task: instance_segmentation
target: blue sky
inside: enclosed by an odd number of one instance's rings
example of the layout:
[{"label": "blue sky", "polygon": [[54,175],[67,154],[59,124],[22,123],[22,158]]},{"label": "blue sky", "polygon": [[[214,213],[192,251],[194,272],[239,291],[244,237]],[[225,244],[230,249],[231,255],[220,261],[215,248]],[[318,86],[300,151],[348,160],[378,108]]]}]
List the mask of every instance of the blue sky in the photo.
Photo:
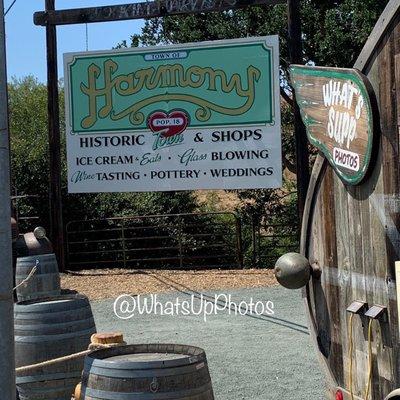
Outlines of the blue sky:
[{"label": "blue sky", "polygon": [[[45,0],[18,0],[6,17],[7,61],[9,79],[12,77],[21,78],[28,75],[34,75],[42,82],[46,82],[46,61],[45,38],[45,28],[33,25],[33,13],[44,9]],[[102,50],[111,48],[124,39],[128,40],[133,33],[139,33],[143,23],[143,20],[127,21],[88,24],[89,50]],[[62,54],[66,52],[81,51],[86,51],[86,31],[85,24],[57,27],[58,41],[58,51],[59,73],[60,79],[63,75]],[[130,3],[129,1],[119,0],[56,0],[56,8],[61,9]],[[13,0],[4,0],[6,10]]]}]

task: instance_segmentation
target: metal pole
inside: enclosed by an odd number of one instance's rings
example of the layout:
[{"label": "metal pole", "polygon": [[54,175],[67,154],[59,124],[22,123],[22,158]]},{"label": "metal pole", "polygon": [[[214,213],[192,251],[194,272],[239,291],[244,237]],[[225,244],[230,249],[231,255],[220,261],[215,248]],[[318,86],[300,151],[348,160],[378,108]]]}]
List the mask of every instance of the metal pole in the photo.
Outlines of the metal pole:
[{"label": "metal pole", "polygon": [[[310,177],[309,164],[309,155],[306,129],[302,121],[300,111],[294,97],[294,117],[295,129],[296,151],[297,183],[299,220],[301,224],[303,214],[305,205]],[[291,64],[303,64],[301,24],[300,5],[300,0],[288,0],[288,37],[289,59]]]},{"label": "metal pole", "polygon": [[237,255],[239,269],[243,269],[244,268],[243,259],[243,248],[242,229],[242,225],[241,218],[236,214],[232,214],[234,215],[236,231],[236,235]]},{"label": "metal pole", "polygon": [[126,246],[125,229],[125,221],[123,218],[121,221],[121,233],[122,237],[123,253],[123,263],[125,270],[127,266],[126,250]]},{"label": "metal pole", "polygon": [[[61,176],[61,151],[60,134],[59,111],[58,75],[57,52],[57,45],[56,26],[48,24],[46,28],[47,59],[48,95],[48,128],[50,161],[50,186],[49,190],[50,228],[50,238],[53,244],[58,261],[60,270],[65,271],[65,265],[64,230],[63,224],[62,207]],[[55,0],[45,0],[46,11],[55,11]]]},{"label": "metal pole", "polygon": [[258,266],[258,250],[257,241],[258,223],[258,219],[255,214],[251,214],[252,221],[251,225],[252,231],[252,268],[257,268]]},{"label": "metal pole", "polygon": [[5,31],[4,20],[4,1],[0,0],[0,256],[0,329],[0,380],[1,398],[15,400],[16,389],[15,384],[14,328],[13,305],[13,295],[12,286],[13,280],[12,257],[11,229],[10,167],[9,144],[8,118],[7,76],[6,67]]}]

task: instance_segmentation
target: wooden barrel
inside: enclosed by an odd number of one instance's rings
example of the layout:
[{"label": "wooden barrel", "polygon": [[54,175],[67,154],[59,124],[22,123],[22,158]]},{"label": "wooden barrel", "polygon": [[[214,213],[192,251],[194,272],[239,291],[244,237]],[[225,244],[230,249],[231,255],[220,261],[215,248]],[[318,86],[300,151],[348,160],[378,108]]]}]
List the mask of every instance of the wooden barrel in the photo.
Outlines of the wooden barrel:
[{"label": "wooden barrel", "polygon": [[[15,316],[15,340],[16,366],[20,367],[35,364],[76,353],[87,349],[90,343],[91,336],[96,330],[90,303],[86,297],[78,295],[76,296],[62,296],[40,300],[16,303],[14,312]],[[75,387],[79,383],[84,363],[83,357],[71,360],[17,374],[16,382],[19,395],[21,400],[70,400]]]},{"label": "wooden barrel", "polygon": [[[370,400],[384,399],[393,389],[400,388],[399,306],[400,286],[396,279],[395,262],[400,259],[400,139],[399,135],[400,117],[399,101],[400,97],[400,0],[391,0],[359,58],[355,66],[367,75],[374,88],[380,108],[380,141],[376,147],[377,154],[374,167],[368,179],[358,186],[351,187],[343,183],[323,157],[319,156],[314,166],[302,228],[302,252],[312,265],[320,266],[322,277],[314,277],[304,292],[310,319],[311,331],[320,360],[328,381],[329,399],[339,398],[360,400],[366,397],[370,368],[368,359],[372,358]],[[372,321],[365,315],[365,311],[374,305],[387,307],[384,319]],[[352,322],[347,308],[355,301],[365,302],[367,308],[354,316]],[[372,352],[370,356],[370,341]]]},{"label": "wooden barrel", "polygon": [[183,400],[213,400],[214,396],[205,352],[199,348],[189,346],[169,344],[147,344],[143,345],[133,345],[95,351],[86,357],[82,379],[81,400],[114,400],[118,399],[129,400],[166,400],[170,399]]},{"label": "wooden barrel", "polygon": [[[38,255],[34,256],[17,258],[15,282],[17,287],[17,297],[18,301],[24,301],[50,297],[60,295],[60,278],[57,261],[55,254],[47,254],[43,255]],[[26,283],[18,287],[29,275],[36,265],[36,271],[29,279]]]}]

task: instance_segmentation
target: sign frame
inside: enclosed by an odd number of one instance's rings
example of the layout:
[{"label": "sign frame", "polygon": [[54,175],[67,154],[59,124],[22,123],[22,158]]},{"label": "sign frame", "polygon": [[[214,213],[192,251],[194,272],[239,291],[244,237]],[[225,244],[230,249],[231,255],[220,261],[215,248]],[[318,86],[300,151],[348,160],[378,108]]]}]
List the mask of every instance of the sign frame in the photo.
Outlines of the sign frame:
[{"label": "sign frame", "polygon": [[[377,139],[379,141],[379,111],[374,90],[369,80],[362,72],[356,69],[344,68],[319,67],[299,65],[290,65],[291,82],[296,94],[296,100],[299,107],[302,118],[305,125],[309,142],[317,148],[327,159],[329,163],[343,182],[348,185],[354,186],[359,185],[368,177],[374,163],[376,156]],[[343,83],[350,82],[356,86],[359,91],[358,96],[362,96],[364,106],[367,119],[367,144],[365,148],[365,152],[361,153],[362,157],[362,161],[356,173],[351,173],[349,168],[336,163],[328,146],[329,139],[323,140],[319,139],[313,134],[312,130],[317,124],[321,125],[326,123],[310,116],[309,111],[314,105],[316,109],[315,98],[299,93],[306,86],[309,88],[303,90],[309,90],[317,85],[313,80],[317,79],[326,80],[326,84],[335,79]],[[324,104],[323,87],[319,82],[320,86],[321,102],[320,108],[324,107],[328,110],[328,106]],[[328,120],[328,112],[326,114],[326,120]],[[361,158],[360,154],[357,155]]]},{"label": "sign frame", "polygon": [[[69,171],[68,176],[69,193],[119,192],[133,192],[154,191],[214,189],[245,189],[276,188],[281,187],[282,181],[282,168],[280,100],[279,69],[279,39],[276,34],[272,36],[203,42],[197,43],[180,44],[169,46],[157,46],[142,48],[135,48],[88,52],[67,53],[64,55],[65,83],[65,89],[67,149],[68,149],[67,155]],[[250,102],[251,106],[249,110],[243,113],[239,113],[234,116],[225,115],[225,122],[220,122],[221,117],[215,124],[212,120],[210,124],[206,122],[199,126],[194,121],[191,125],[186,127],[183,135],[192,141],[191,134],[195,135],[195,131],[203,130],[205,135],[210,134],[211,130],[238,129],[256,129],[260,127],[264,127],[262,137],[259,143],[250,144],[250,142],[238,142],[238,146],[234,148],[232,144],[227,144],[227,150],[240,150],[239,144],[246,150],[257,150],[260,146],[267,146],[270,150],[270,157],[266,160],[264,160],[267,167],[273,167],[273,173],[271,177],[267,176],[257,176],[259,182],[255,182],[256,179],[254,175],[246,180],[242,179],[237,179],[242,184],[236,183],[234,178],[224,179],[210,179],[209,182],[205,182],[205,176],[203,180],[193,181],[192,185],[183,186],[178,183],[176,187],[172,186],[175,182],[171,180],[171,187],[164,185],[165,184],[154,186],[151,181],[148,186],[144,186],[143,182],[139,179],[136,186],[132,181],[130,188],[123,188],[121,186],[120,190],[116,190],[116,185],[112,184],[112,189],[100,190],[90,189],[90,183],[88,179],[86,183],[89,190],[81,190],[73,189],[74,186],[70,172],[73,161],[72,151],[76,155],[81,153],[76,144],[71,144],[74,139],[73,136],[80,137],[98,135],[118,135],[123,133],[132,134],[136,132],[139,134],[146,134],[155,133],[148,124],[150,114],[140,112],[143,120],[138,128],[129,123],[129,128],[113,129],[119,125],[110,125],[104,129],[97,129],[99,126],[82,131],[79,126],[80,118],[71,120],[73,110],[71,94],[71,86],[75,88],[74,92],[84,84],[89,87],[90,76],[89,79],[85,68],[89,68],[94,65],[102,66],[104,61],[104,68],[99,74],[99,92],[103,93],[103,88],[106,82],[118,80],[120,72],[122,77],[126,77],[137,71],[143,71],[143,63],[150,61],[148,67],[157,72],[159,67],[169,68],[179,64],[179,57],[177,60],[165,59],[148,60],[148,55],[159,55],[184,53],[188,53],[181,62],[184,67],[184,71],[189,71],[193,66],[199,70],[203,67],[207,71],[205,86],[211,86],[213,67],[218,74],[215,78],[217,91],[208,88],[207,96],[214,96],[214,94],[225,102],[221,103],[229,109],[229,96],[236,96],[235,102],[239,99],[241,105],[244,100],[240,97],[238,89],[247,89],[247,94],[250,98],[250,91],[254,99]],[[211,50],[210,56],[219,49],[226,48],[229,54],[229,50],[253,54],[253,45],[257,52],[258,61],[250,62],[245,58],[241,66],[231,68],[229,63],[216,58],[214,62],[210,62],[210,66],[203,63],[194,64],[197,56],[197,62],[200,56]],[[106,70],[104,59],[111,62],[121,56],[121,62],[117,65],[121,69],[115,69],[116,72],[107,79],[104,74]],[[209,154],[209,161],[211,158],[211,141],[209,144],[207,138],[207,146],[201,147],[201,144],[197,145],[192,143],[192,147],[197,151]],[[238,161],[236,167],[260,167],[260,161],[250,161],[243,159]],[[257,75],[257,78],[250,79],[249,67],[254,70],[263,71],[260,67],[260,63],[265,66],[268,62],[268,68],[263,75]],[[195,120],[200,109],[196,103],[192,104],[188,103],[193,108],[190,112],[186,109],[188,113],[189,119]],[[177,107],[177,102],[173,100],[169,100],[164,104],[168,104],[167,112],[174,112],[178,109],[185,110],[185,107]],[[222,72],[226,74],[226,81],[237,85],[230,88],[230,92],[218,88],[223,84]],[[131,100],[127,95],[128,101],[132,101],[142,93],[146,96],[163,97],[161,95],[154,96],[150,89],[145,88],[136,95],[134,94]],[[78,93],[80,97],[86,98],[85,109],[78,104],[74,107],[83,110],[81,116],[87,115],[88,105],[86,94]],[[84,81],[75,77],[75,81],[71,80],[71,72],[72,68],[78,68],[79,75]],[[205,90],[201,88],[200,89],[182,86],[188,93],[192,92],[197,94],[199,90],[204,92]],[[172,152],[168,160],[172,160],[170,165],[175,165],[175,169],[179,169],[179,165],[173,164],[177,155]],[[262,110],[264,117],[260,120],[254,119],[252,123],[242,119],[259,117]],[[271,96],[270,105],[270,110],[262,99],[269,95]],[[212,172],[206,173],[206,166],[209,170],[214,165],[206,165],[200,174],[209,176]],[[211,108],[212,114],[224,116],[223,111],[214,111]],[[168,96],[173,97],[174,87],[170,89],[167,88]],[[161,112],[161,108],[155,107],[152,113]],[[162,154],[162,159],[159,165],[165,165],[165,159]],[[110,94],[113,98],[118,96],[115,91],[118,88],[114,87],[111,89],[115,92],[115,96]],[[220,169],[233,168],[233,166],[219,166]],[[203,99],[212,105],[211,97]],[[137,56],[141,61],[136,65],[134,61]],[[215,147],[221,150],[220,143],[216,143]],[[230,67],[224,72],[224,63]],[[91,87],[97,88],[92,79]],[[111,117],[110,123],[114,123],[114,116]],[[145,170],[138,174],[142,177],[142,172],[146,177]],[[122,60],[123,55],[129,60],[127,61]],[[101,118],[99,123],[103,123],[105,118]],[[98,60],[98,64],[93,62],[94,58]],[[179,79],[180,73],[173,79]],[[254,79],[254,83],[250,86],[250,82]],[[148,102],[152,108],[151,102],[143,101],[147,104]],[[269,93],[263,92],[269,88]],[[89,166],[88,171],[94,169]],[[99,102],[104,100],[101,96]],[[135,78],[135,82],[141,81]],[[155,94],[159,93],[156,88]],[[138,151],[139,157],[141,156],[140,151]],[[168,108],[170,103],[172,109]],[[96,107],[96,118],[98,112]],[[129,67],[124,67],[126,63]],[[186,84],[188,79],[186,74]],[[137,167],[132,165],[132,169]],[[81,186],[76,183],[76,187]],[[192,112],[197,109],[196,113]],[[143,126],[146,122],[147,126]],[[144,141],[150,140],[146,138]],[[132,117],[135,119],[136,115]],[[214,163],[218,165],[221,163]]]}]

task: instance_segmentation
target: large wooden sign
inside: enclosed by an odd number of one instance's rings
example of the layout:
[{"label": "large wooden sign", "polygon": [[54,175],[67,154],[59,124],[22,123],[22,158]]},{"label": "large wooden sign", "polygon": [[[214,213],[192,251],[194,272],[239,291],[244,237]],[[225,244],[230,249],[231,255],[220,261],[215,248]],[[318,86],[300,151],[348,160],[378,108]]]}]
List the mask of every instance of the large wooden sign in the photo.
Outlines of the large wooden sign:
[{"label": "large wooden sign", "polygon": [[137,2],[128,4],[120,5],[61,10],[35,13],[34,20],[34,24],[44,26],[48,24],[53,25],[63,25],[81,23],[87,23],[150,18],[161,17],[171,15],[192,14],[215,11],[226,11],[226,10],[243,8],[248,6],[284,4],[288,0],[157,0],[155,1]]},{"label": "large wooden sign", "polygon": [[374,110],[375,100],[372,88],[366,77],[360,72],[354,69],[345,69],[295,66],[290,67],[292,84],[296,93],[296,97],[308,135],[309,141],[325,155],[336,172],[345,183],[352,185],[358,185],[366,176],[371,160],[374,138]]},{"label": "large wooden sign", "polygon": [[275,188],[281,186],[282,169],[281,164],[280,102],[278,36],[228,41],[220,41],[163,47],[156,47],[100,52],[65,54],[65,68],[68,174],[69,192],[118,192],[216,189]]}]

